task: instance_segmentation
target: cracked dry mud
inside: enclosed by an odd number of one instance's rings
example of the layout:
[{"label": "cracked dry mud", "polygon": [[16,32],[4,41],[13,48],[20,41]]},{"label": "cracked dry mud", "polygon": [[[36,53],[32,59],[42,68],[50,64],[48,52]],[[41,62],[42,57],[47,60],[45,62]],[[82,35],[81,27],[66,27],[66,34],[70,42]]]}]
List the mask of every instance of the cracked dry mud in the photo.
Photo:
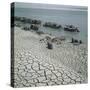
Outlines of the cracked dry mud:
[{"label": "cracked dry mud", "polygon": [[38,35],[34,32],[26,31],[22,30],[19,28],[15,27],[15,35],[14,40],[15,44],[14,45],[14,66],[12,66],[14,70],[12,73],[13,76],[14,74],[14,87],[31,87],[44,86],[59,85],[74,84],[87,83],[87,48],[84,44],[78,45],[80,46],[75,46],[70,43],[69,43],[66,41],[59,45],[53,44],[54,47],[53,50],[48,50],[46,47],[46,43],[42,42],[40,42],[40,39],[42,39],[47,36],[47,34],[41,35],[43,36]]},{"label": "cracked dry mud", "polygon": [[84,82],[83,77],[74,71],[73,70],[69,70],[66,68],[62,66],[57,66],[59,67],[52,65],[54,64],[44,63],[40,61],[37,60],[39,60],[38,56],[37,58],[32,55],[31,52],[24,50],[17,50],[15,54],[15,60],[14,65],[15,63],[14,70],[14,87],[30,87],[43,86],[58,85],[74,84],[82,83]]}]

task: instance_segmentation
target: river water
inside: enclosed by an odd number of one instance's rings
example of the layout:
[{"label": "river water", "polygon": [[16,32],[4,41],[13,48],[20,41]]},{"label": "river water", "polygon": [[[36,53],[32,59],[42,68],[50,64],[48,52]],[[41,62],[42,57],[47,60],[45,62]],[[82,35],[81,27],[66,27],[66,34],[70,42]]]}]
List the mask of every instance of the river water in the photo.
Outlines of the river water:
[{"label": "river water", "polygon": [[56,29],[46,28],[42,26],[41,25],[40,30],[46,32],[44,33],[48,33],[56,36],[64,36],[68,38],[73,38],[71,37],[81,40],[86,43],[87,42],[88,32],[87,24],[88,26],[87,21],[88,23],[87,18],[88,18],[87,15],[87,11],[69,10],[64,10],[48,9],[43,9],[27,8],[15,8],[15,16],[24,17],[30,18],[33,19],[41,20],[42,22],[42,24],[46,22],[54,22],[63,26],[67,24],[71,24],[77,27],[79,27],[77,28],[81,31],[79,33],[77,32],[71,32],[65,31],[62,29]]}]

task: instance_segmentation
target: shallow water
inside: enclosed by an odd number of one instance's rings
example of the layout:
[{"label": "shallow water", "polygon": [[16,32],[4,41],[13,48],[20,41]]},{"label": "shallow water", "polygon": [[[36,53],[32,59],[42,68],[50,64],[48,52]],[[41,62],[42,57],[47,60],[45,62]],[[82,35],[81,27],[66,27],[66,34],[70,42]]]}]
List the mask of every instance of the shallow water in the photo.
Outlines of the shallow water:
[{"label": "shallow water", "polygon": [[40,9],[24,8],[15,8],[15,16],[20,16],[21,18],[21,16],[33,19],[38,19],[42,21],[42,23],[46,22],[47,21],[52,22],[56,22],[57,24],[61,24],[63,26],[66,24],[72,24],[77,27],[79,28],[80,32],[78,33],[64,31],[63,29],[56,29],[46,28],[42,26],[41,25],[40,30],[45,32],[48,33],[49,33],[56,36],[66,36],[67,38],[71,38],[73,37],[77,39],[81,39],[82,41],[86,43],[87,41],[87,35],[88,37],[87,30],[88,32],[87,27],[87,11],[80,11],[64,10],[54,10],[44,9]]}]

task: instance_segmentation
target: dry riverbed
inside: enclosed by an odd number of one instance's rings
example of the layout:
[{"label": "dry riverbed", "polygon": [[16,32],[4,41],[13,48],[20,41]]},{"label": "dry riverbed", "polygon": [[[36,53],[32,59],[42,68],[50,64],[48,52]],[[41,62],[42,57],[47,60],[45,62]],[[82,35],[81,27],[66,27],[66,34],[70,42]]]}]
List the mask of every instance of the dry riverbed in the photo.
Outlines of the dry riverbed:
[{"label": "dry riverbed", "polygon": [[53,43],[53,49],[51,50],[47,48],[46,49],[47,45],[45,41],[41,41],[39,40],[46,38],[44,37],[49,36],[52,38],[55,36],[51,36],[47,34],[45,34],[39,35],[33,31],[25,31],[17,27],[15,27],[14,39],[15,45],[14,44],[15,58],[15,67],[14,65],[15,73],[15,84],[14,82],[15,87],[19,87],[38,86],[58,85],[73,84],[83,83],[87,83],[87,47],[84,43],[79,45],[74,45],[67,40],[61,42],[61,44],[57,44]]}]

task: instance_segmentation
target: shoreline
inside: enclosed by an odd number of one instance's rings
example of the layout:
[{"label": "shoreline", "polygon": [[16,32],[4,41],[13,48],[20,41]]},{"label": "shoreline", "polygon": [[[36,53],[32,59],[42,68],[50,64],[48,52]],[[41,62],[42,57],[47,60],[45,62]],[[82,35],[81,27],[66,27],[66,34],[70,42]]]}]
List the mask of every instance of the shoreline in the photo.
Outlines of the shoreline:
[{"label": "shoreline", "polygon": [[[63,24],[62,22],[62,24],[57,22],[48,21],[44,21],[39,19],[34,18],[30,19],[32,18],[21,17],[15,16],[14,19],[15,17],[15,21],[14,26],[19,27],[24,30],[27,31],[35,31],[36,28],[36,32],[37,31],[45,33],[47,33],[60,37],[58,36],[62,35],[68,38],[69,39],[73,38],[79,40],[83,41],[82,42],[87,44],[87,40],[86,36],[82,37],[82,31],[79,26],[72,24],[67,23]],[[31,27],[33,24],[34,28]]]}]

